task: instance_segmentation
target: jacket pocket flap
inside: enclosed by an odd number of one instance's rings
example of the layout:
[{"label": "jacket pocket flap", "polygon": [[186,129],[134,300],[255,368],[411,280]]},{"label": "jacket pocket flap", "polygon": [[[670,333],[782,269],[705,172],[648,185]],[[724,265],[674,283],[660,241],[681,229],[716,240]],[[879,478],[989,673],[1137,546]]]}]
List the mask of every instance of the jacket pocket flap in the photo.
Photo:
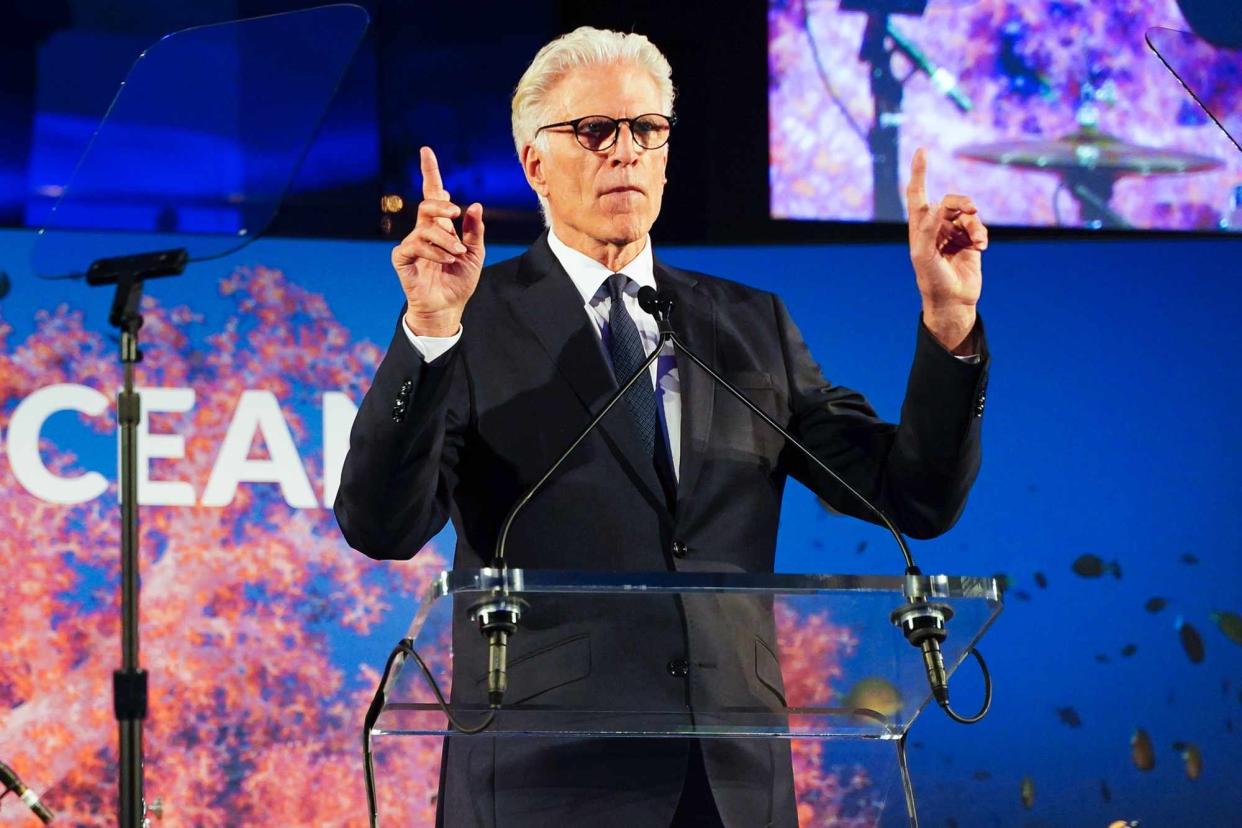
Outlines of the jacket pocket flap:
[{"label": "jacket pocket flap", "polygon": [[[585,678],[592,671],[589,633],[581,633],[529,652],[510,660],[507,666],[508,688],[505,697],[505,704],[518,704],[548,691]],[[476,679],[476,685],[486,685],[487,678],[485,674]]]},{"label": "jacket pocket flap", "polygon": [[736,387],[744,389],[760,390],[774,388],[773,378],[770,373],[759,371],[738,371],[722,374],[723,378]]},{"label": "jacket pocket flap", "polygon": [[755,641],[756,667],[756,675],[760,682],[766,686],[780,698],[781,704],[787,706],[783,686],[783,681],[778,658],[769,646],[761,639],[756,636]]}]

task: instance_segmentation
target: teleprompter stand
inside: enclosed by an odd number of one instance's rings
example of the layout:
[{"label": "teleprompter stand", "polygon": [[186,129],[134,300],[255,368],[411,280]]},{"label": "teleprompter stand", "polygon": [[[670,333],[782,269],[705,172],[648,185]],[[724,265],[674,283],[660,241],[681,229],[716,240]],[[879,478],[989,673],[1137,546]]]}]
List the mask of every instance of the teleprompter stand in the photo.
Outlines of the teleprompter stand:
[{"label": "teleprompter stand", "polygon": [[144,817],[143,772],[143,727],[148,705],[147,673],[139,665],[139,574],[138,543],[137,430],[141,417],[141,398],[134,386],[135,365],[143,358],[137,339],[143,323],[140,307],[144,279],[181,275],[189,257],[184,247],[167,251],[94,261],[87,272],[87,283],[92,286],[116,285],[108,323],[120,330],[120,358],[123,368],[123,385],[117,396],[120,455],[119,484],[121,504],[121,593],[122,667],[113,674],[114,709],[119,735],[119,824],[125,826],[140,825]]},{"label": "teleprompter stand", "polygon": [[117,400],[120,449],[122,662],[114,677],[114,707],[119,729],[119,826],[140,828],[161,805],[146,803],[143,782],[143,725],[148,709],[148,675],[139,662],[138,427],[143,415],[135,385],[135,369],[140,360],[141,301],[145,280],[182,274],[190,264],[208,262],[240,250],[267,230],[368,26],[370,18],[362,7],[343,4],[187,29],[161,38],[138,57],[41,230],[32,254],[32,271],[44,279],[81,279],[94,286],[116,286],[108,323],[119,330],[123,381]]}]

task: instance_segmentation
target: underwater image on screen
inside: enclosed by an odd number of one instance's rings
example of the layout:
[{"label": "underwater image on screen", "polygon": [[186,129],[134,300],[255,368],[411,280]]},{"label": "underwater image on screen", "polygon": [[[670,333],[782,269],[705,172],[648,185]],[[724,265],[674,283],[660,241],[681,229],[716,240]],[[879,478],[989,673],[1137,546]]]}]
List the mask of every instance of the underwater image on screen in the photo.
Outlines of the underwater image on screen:
[{"label": "underwater image on screen", "polygon": [[[920,145],[929,149],[928,191],[969,193],[988,222],[996,225],[1242,231],[1242,154],[1223,129],[1242,106],[1242,46],[1213,36],[1212,21],[1195,19],[1173,0],[1048,0],[1026,4],[996,0],[771,0],[769,7],[769,108],[771,215],[779,219],[854,221],[901,221],[911,156]],[[1155,26],[1198,34],[1202,48],[1180,50],[1168,67],[1145,38]]]}]

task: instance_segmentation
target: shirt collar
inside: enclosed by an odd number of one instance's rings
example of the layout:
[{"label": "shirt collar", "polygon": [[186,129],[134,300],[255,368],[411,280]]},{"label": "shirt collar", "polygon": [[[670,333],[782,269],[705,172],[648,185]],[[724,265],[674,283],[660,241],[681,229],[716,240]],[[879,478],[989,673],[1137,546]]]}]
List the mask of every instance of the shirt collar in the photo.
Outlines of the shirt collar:
[{"label": "shirt collar", "polygon": [[[583,253],[568,246],[558,238],[554,230],[548,232],[548,243],[554,255],[565,270],[586,304],[591,304],[603,283],[612,273],[607,267]],[[656,287],[654,275],[652,248],[649,235],[642,250],[622,271],[639,287],[645,286]]]}]

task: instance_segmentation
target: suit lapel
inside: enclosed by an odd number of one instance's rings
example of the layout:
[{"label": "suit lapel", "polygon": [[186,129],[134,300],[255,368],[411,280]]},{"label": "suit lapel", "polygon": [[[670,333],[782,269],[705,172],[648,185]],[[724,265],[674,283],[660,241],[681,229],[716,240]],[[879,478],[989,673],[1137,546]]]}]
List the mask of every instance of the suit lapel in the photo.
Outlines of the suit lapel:
[{"label": "suit lapel", "polygon": [[[678,488],[679,506],[693,492],[707,447],[713,410],[714,388],[712,379],[679,351],[676,360],[682,397],[681,433],[680,437],[681,451]],[[703,286],[691,274],[662,264],[657,261],[655,267],[657,282],[661,290],[668,290],[673,296],[674,306],[671,318],[674,329],[689,348],[710,366],[716,363],[715,346],[716,328],[715,307]]]},{"label": "suit lapel", "polygon": [[[529,328],[590,416],[594,416],[618,386],[598,336],[584,310],[581,296],[547,244],[546,232],[523,256],[517,276],[518,288],[509,300],[515,316]],[[632,479],[640,483],[645,495],[654,503],[667,510],[667,503],[653,465],[622,402],[618,402],[597,428]],[[576,435],[565,434],[566,445]]]}]

